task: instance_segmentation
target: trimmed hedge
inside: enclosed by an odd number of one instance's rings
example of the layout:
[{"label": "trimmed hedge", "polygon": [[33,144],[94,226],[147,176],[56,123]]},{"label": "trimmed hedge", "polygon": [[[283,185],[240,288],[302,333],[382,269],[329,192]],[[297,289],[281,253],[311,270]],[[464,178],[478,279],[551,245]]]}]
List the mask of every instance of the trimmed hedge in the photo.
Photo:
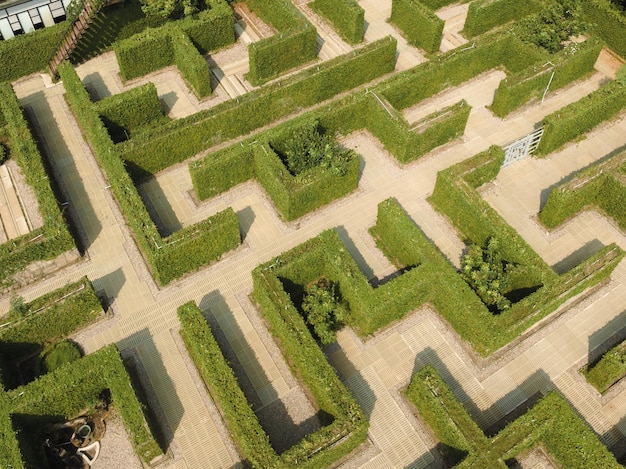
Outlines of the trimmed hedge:
[{"label": "trimmed hedge", "polygon": [[25,235],[0,245],[0,289],[14,284],[13,275],[23,270],[32,262],[53,259],[64,252],[75,249],[75,243],[69,232],[51,185],[46,168],[46,164],[29,129],[18,100],[10,84],[6,82],[0,84],[0,113],[7,124],[5,128],[8,138],[9,154],[21,168],[27,184],[33,189],[38,202],[39,211],[44,221],[44,226]]},{"label": "trimmed hedge", "polygon": [[13,81],[19,78],[45,69],[64,36],[67,28],[67,21],[62,23],[26,34],[20,35],[9,40],[0,41],[0,76],[0,81]]},{"label": "trimmed hedge", "polygon": [[417,0],[393,0],[391,15],[389,22],[399,28],[404,36],[410,44],[421,48],[430,53],[438,52],[440,47],[443,35],[443,30],[445,22],[435,15],[433,11]]},{"label": "trimmed hedge", "polygon": [[577,101],[562,108],[545,117],[543,121],[544,133],[536,151],[537,154],[544,155],[551,153],[573,139],[591,130],[596,126],[621,112],[626,106],[626,86],[617,81],[613,81]]},{"label": "trimmed hedge", "polygon": [[360,49],[302,72],[278,84],[273,84],[212,108],[149,130],[118,146],[122,159],[140,169],[143,174],[153,174],[173,164],[181,162],[212,146],[253,131],[291,113],[333,97],[339,93],[356,87],[394,69],[395,63],[396,41],[388,37],[365,46]]},{"label": "trimmed hedge", "polygon": [[137,243],[150,266],[155,279],[163,285],[218,258],[224,253],[238,246],[241,241],[238,219],[231,207],[203,221],[180,230],[165,238],[161,237],[119,155],[96,110],[73,67],[64,62],[58,69],[64,84],[68,101],[94,151],[95,155],[106,174],[110,185]]},{"label": "trimmed hedge", "polygon": [[[109,390],[115,407],[118,411],[135,452],[146,463],[163,454],[147,425],[142,408],[131,385],[130,380],[118,351],[114,345],[110,345],[69,365],[42,376],[33,382],[6,393],[0,391],[0,438],[6,445],[0,453],[0,467],[23,467],[23,462],[12,425],[11,416],[18,422],[20,418],[29,417],[48,421],[73,418],[86,408],[93,408],[98,402],[103,391]],[[41,460],[23,461],[28,466],[39,467]],[[38,428],[30,428],[31,432],[37,433]],[[41,445],[33,442],[33,449]]]},{"label": "trimmed hedge", "polygon": [[275,35],[252,43],[248,45],[249,63],[249,71],[246,75],[246,79],[255,86],[259,86],[289,70],[316,59],[317,55],[317,33],[315,28],[300,12],[291,2],[285,2],[270,0],[248,0],[246,5],[263,20],[269,23],[279,32]]},{"label": "trimmed hedge", "polygon": [[310,5],[315,11],[327,19],[342,38],[351,44],[357,44],[363,41],[364,31],[364,9],[354,0],[314,0]]},{"label": "trimmed hedge", "polygon": [[399,111],[409,107],[450,87],[459,85],[489,70],[504,66],[509,74],[516,74],[538,63],[544,64],[548,56],[535,47],[525,44],[512,34],[502,33],[482,38],[476,41],[475,47],[461,51],[456,50],[440,55],[435,59],[393,76],[377,87],[377,91]]},{"label": "trimmed hedge", "polygon": [[406,393],[407,398],[414,404],[423,420],[432,428],[437,438],[448,447],[448,451],[463,458],[460,467],[471,467],[507,468],[506,462],[541,443],[562,467],[584,469],[589,467],[616,468],[621,467],[615,458],[599,440],[591,428],[584,422],[561,394],[556,391],[550,392],[528,411],[510,423],[494,437],[487,438],[433,367],[427,366],[414,374]]},{"label": "trimmed hedge", "polygon": [[572,44],[562,51],[552,57],[553,66],[549,67],[547,65],[538,71],[534,67],[501,81],[496,93],[491,109],[497,117],[503,117],[518,108],[531,99],[541,96],[545,90],[554,91],[592,72],[603,45],[601,41],[591,38],[581,44]]},{"label": "trimmed hedge", "polygon": [[156,86],[150,82],[121,93],[107,97],[95,103],[95,107],[99,115],[109,132],[113,141],[122,141],[128,138],[128,134],[130,134],[139,127],[164,119],[163,113]]},{"label": "trimmed hedge", "polygon": [[540,0],[477,0],[470,3],[466,20],[463,31],[466,36],[470,38],[481,34],[510,21],[519,19],[541,10],[545,6]]},{"label": "trimmed hedge", "polygon": [[626,231],[626,187],[620,174],[620,170],[626,162],[626,151],[605,162],[597,164],[579,173],[569,182],[553,189],[550,193],[546,203],[539,215],[540,221],[550,228],[554,228],[580,212],[588,208],[595,208],[614,220],[618,225],[620,229]]},{"label": "trimmed hedge", "polygon": [[626,376],[626,342],[623,341],[605,352],[600,360],[581,370],[587,381],[595,387],[600,393],[604,393],[614,384]]},{"label": "trimmed hedge", "polygon": [[593,25],[593,32],[602,38],[614,52],[626,59],[626,17],[619,11],[615,7],[609,0],[587,0],[581,3],[584,13],[585,20]]},{"label": "trimmed hedge", "polygon": [[368,427],[367,419],[326,359],[323,353],[311,335],[306,325],[282,289],[276,290],[275,278],[263,274],[264,266],[260,266],[252,273],[255,284],[254,296],[292,371],[310,391],[320,409],[332,416],[332,423],[307,436],[297,444],[279,455],[275,452],[239,386],[232,370],[224,358],[199,308],[192,302],[179,307],[178,313],[181,324],[181,335],[192,358],[224,417],[227,425],[245,459],[254,467],[327,467],[356,448],[366,439]]},{"label": "trimmed hedge", "polygon": [[[27,304],[28,311],[24,317],[14,314],[5,319],[11,324],[0,329],[0,354],[7,358],[18,359],[37,350],[41,346],[52,340],[64,338],[99,318],[103,313],[101,304],[89,280],[85,277],[81,280],[51,292]],[[16,377],[4,366],[2,372],[3,384],[5,388],[14,388],[19,384]]]},{"label": "trimmed hedge", "polygon": [[420,0],[423,5],[429,8],[434,11],[438,10],[446,6],[450,5],[454,3],[467,3],[471,0],[461,0],[460,2],[457,0]]},{"label": "trimmed hedge", "polygon": [[198,97],[202,98],[211,95],[209,67],[202,54],[234,43],[234,13],[223,0],[213,0],[209,2],[211,8],[202,12],[195,17],[168,23],[158,28],[150,28],[125,40],[115,42],[114,48],[120,68],[120,74],[123,80],[129,80],[152,72],[171,65],[176,65],[184,78]]}]

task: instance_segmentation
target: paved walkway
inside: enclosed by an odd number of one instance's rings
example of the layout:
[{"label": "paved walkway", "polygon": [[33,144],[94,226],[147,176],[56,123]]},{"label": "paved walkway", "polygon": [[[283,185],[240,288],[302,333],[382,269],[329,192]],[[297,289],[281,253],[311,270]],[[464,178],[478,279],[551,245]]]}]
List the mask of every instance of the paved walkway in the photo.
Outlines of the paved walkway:
[{"label": "paved walkway", "polygon": [[[123,350],[134,350],[143,365],[172,435],[173,468],[230,467],[239,462],[216,412],[177,338],[176,307],[192,299],[214,316],[250,379],[263,406],[290,394],[296,384],[282,361],[275,361],[271,340],[247,298],[252,286],[250,273],[257,265],[313,237],[325,229],[336,228],[367,277],[384,277],[394,269],[376,248],[366,229],[374,224],[377,203],[393,195],[410,215],[453,262],[458,262],[462,244],[452,229],[426,202],[438,171],[469,157],[493,143],[503,144],[525,134],[546,114],[597,88],[601,75],[548,96],[546,103],[522,109],[505,120],[495,119],[485,108],[500,76],[495,72],[436,97],[404,114],[411,121],[464,97],[474,105],[464,138],[410,165],[399,167],[381,145],[363,132],[350,135],[343,142],[361,155],[364,165],[359,187],[353,194],[295,222],[283,223],[256,183],[249,183],[197,207],[190,196],[191,183],[185,165],[163,173],[155,181],[162,196],[152,202],[161,213],[171,211],[165,222],[186,226],[230,205],[238,213],[245,236],[244,245],[217,263],[160,291],[152,281],[94,160],[63,99],[63,88],[37,76],[14,85],[22,104],[32,106],[51,156],[82,228],[90,259],[20,293],[28,300],[85,274],[112,299],[115,318],[81,334],[80,341],[88,353],[114,341]],[[426,467],[434,463],[433,446],[397,391],[407,384],[414,369],[430,363],[439,369],[479,423],[485,428],[537,392],[559,388],[608,445],[626,433],[626,391],[605,402],[575,372],[591,350],[626,322],[626,262],[620,263],[609,284],[509,353],[504,360],[486,370],[479,370],[435,313],[423,308],[395,327],[364,344],[347,329],[339,334],[339,349],[332,358],[350,389],[370,417],[372,448],[346,463],[346,467]],[[505,169],[485,191],[485,197],[548,263],[563,266],[581,254],[580,247],[615,241],[626,249],[624,235],[598,216],[585,214],[553,233],[544,233],[534,221],[546,188],[626,144],[626,122],[622,119],[606,125],[583,141],[543,160],[526,159]],[[362,0],[368,22],[366,40],[388,34],[381,14]],[[399,69],[422,59],[407,48],[400,51]],[[102,87],[116,93],[115,80],[102,69]],[[86,84],[99,82],[93,71],[80,71]],[[8,308],[8,299],[0,300],[0,309]],[[155,189],[145,185],[146,193],[155,194]]]}]

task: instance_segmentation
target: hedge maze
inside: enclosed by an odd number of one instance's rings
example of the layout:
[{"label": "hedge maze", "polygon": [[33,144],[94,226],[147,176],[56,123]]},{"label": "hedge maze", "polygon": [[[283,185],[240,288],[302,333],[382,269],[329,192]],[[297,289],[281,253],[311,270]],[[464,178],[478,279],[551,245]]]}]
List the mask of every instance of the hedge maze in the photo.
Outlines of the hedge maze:
[{"label": "hedge maze", "polygon": [[[235,45],[235,16],[231,0],[207,0],[207,8],[197,14],[151,27],[112,44],[125,91],[93,102],[73,65],[66,61],[58,68],[66,101],[80,133],[91,150],[135,244],[147,267],[155,284],[140,280],[160,309],[178,306],[175,317],[136,318],[124,310],[117,332],[141,324],[181,341],[178,351],[188,354],[202,381],[186,388],[208,393],[245,467],[334,467],[377,443],[371,436],[370,413],[332,355],[342,345],[323,333],[349,326],[354,341],[365,350],[420,308],[429,308],[439,316],[452,345],[461,348],[481,373],[512,358],[506,354],[534,340],[535,333],[607,284],[626,254],[617,243],[608,244],[565,273],[557,273],[481,194],[481,188],[498,180],[506,150],[487,145],[449,164],[436,149],[461,143],[475,110],[462,96],[411,122],[407,112],[444,92],[497,69],[506,73],[484,114],[503,126],[551,93],[573,87],[591,75],[605,45],[623,55],[625,17],[605,0],[588,0],[578,10],[587,37],[559,42],[557,51],[528,32],[535,25],[540,32],[547,9],[562,6],[559,1],[452,0],[392,0],[389,22],[426,61],[397,73],[398,43],[393,35],[370,41],[364,1],[318,0],[307,2],[353,49],[331,60],[317,63],[318,32],[294,1],[248,0],[245,5],[276,33],[247,46],[249,71],[244,78],[257,89],[211,106],[212,88],[207,56]],[[0,467],[36,467],[45,457],[39,441],[44,427],[109,404],[120,413],[135,452],[148,467],[166,452],[152,433],[119,352],[113,344],[54,368],[45,359],[72,334],[102,318],[102,307],[87,277],[26,303],[15,297],[0,335]],[[538,447],[562,467],[621,467],[568,400],[557,391],[550,392],[492,436],[482,431],[435,369],[429,366],[399,380],[416,416],[432,430],[446,467],[510,467]],[[287,369],[320,418],[321,426],[285,451],[277,451],[218,342],[229,334],[211,330],[204,313],[213,306],[197,299],[219,271],[234,303],[248,293],[266,338],[273,338]],[[390,172],[408,174],[434,160],[439,165],[427,203],[463,249],[459,265],[411,214],[390,187],[376,200],[377,214],[364,234],[394,273],[381,280],[363,272],[337,227],[311,228],[310,214],[338,201],[369,197],[368,188],[360,187],[370,161],[346,144],[358,132],[379,142],[390,156]],[[11,286],[15,276],[33,262],[48,260],[75,247],[41,155],[10,83],[0,83],[0,148],[18,163],[36,195],[45,226],[0,247],[0,290]],[[270,198],[282,230],[298,240],[259,251],[241,239],[247,229],[231,206],[170,234],[153,219],[137,186],[165,171],[184,171],[194,185],[187,195],[198,205],[218,199],[240,184],[254,180]],[[622,149],[552,189],[538,216],[544,228],[554,229],[587,209],[598,210],[624,231],[626,153]],[[575,102],[540,118],[544,133],[536,153],[547,158],[605,122],[622,118],[626,100],[624,80],[612,80]],[[11,80],[45,66],[48,45],[61,31],[56,27],[0,44],[1,78]],[[174,65],[204,109],[177,120],[165,116],[156,83],[137,84],[136,79]],[[625,374],[623,343],[584,370],[588,379],[602,393]],[[440,52],[445,22],[436,13],[444,7],[467,11],[462,34],[471,42],[452,51]],[[237,293],[241,274],[217,269],[231,260],[247,267],[249,291]],[[493,292],[506,300],[497,308],[486,300]],[[255,269],[251,270],[246,252],[253,251]],[[479,269],[466,268],[471,253]],[[172,333],[172,324],[180,325],[180,337]],[[317,306],[308,301],[321,290]]]}]

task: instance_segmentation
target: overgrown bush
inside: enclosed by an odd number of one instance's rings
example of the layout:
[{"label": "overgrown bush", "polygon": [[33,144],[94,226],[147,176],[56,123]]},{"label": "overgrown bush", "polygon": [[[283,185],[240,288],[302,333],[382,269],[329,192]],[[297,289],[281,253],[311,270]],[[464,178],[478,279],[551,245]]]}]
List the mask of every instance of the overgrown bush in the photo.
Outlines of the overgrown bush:
[{"label": "overgrown bush", "polygon": [[75,361],[81,358],[82,354],[80,349],[74,342],[67,340],[62,340],[46,346],[39,356],[40,362],[39,369],[37,374],[44,374],[50,372]]},{"label": "overgrown bush", "polygon": [[364,30],[364,9],[354,0],[316,0],[310,4],[315,11],[330,21],[334,28],[344,40],[351,44],[358,44],[363,40]]},{"label": "overgrown bush", "polygon": [[626,58],[626,16],[619,11],[607,0],[587,0],[581,3],[584,13],[584,18],[591,26],[591,30],[605,41],[611,49],[623,58]]},{"label": "overgrown bush", "polygon": [[391,16],[389,21],[400,29],[403,34],[410,44],[423,49],[427,52],[432,53],[439,51],[443,33],[444,21],[435,15],[431,10],[418,0],[393,0]]},{"label": "overgrown bush", "polygon": [[322,278],[308,287],[302,303],[302,308],[306,321],[313,329],[322,344],[326,345],[336,341],[336,333],[343,325],[347,315],[347,312],[338,295],[336,285]]}]

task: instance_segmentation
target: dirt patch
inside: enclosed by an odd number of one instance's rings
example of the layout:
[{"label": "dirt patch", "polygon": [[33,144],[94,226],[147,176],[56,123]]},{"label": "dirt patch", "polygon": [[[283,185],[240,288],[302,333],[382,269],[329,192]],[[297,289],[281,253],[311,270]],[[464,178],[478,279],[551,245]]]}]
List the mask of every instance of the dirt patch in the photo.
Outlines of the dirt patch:
[{"label": "dirt patch", "polygon": [[121,418],[115,409],[113,408],[106,419],[106,432],[104,436],[100,441],[101,445],[100,453],[93,465],[93,469],[144,469],[138,457],[133,450],[131,443],[125,430]]},{"label": "dirt patch", "polygon": [[6,163],[11,175],[11,177],[18,193],[22,203],[22,207],[26,214],[32,230],[34,230],[43,226],[43,219],[39,211],[39,205],[33,189],[26,183],[25,178],[21,169],[14,160],[9,159]]}]

